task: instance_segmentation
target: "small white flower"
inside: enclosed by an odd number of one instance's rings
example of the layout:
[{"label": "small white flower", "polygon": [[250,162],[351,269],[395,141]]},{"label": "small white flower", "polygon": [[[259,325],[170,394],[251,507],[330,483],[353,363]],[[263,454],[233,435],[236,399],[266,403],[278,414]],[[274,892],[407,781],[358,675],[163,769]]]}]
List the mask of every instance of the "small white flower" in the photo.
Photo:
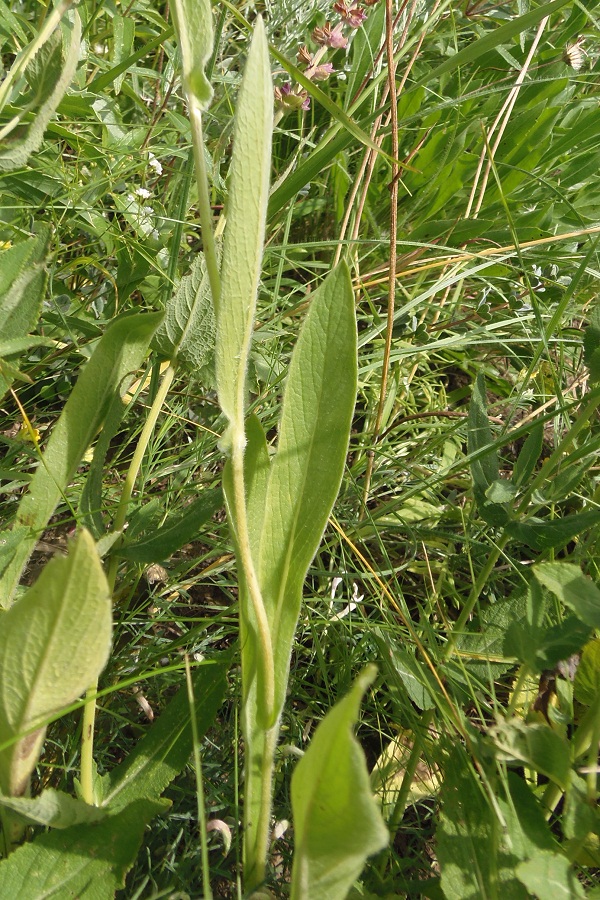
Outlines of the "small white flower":
[{"label": "small white flower", "polygon": [[154,169],[157,175],[162,175],[163,171],[162,165],[152,152],[149,152],[149,158],[148,163],[150,167]]},{"label": "small white flower", "polygon": [[142,199],[147,199],[152,196],[151,192],[145,188],[140,187],[135,189],[135,194]]}]

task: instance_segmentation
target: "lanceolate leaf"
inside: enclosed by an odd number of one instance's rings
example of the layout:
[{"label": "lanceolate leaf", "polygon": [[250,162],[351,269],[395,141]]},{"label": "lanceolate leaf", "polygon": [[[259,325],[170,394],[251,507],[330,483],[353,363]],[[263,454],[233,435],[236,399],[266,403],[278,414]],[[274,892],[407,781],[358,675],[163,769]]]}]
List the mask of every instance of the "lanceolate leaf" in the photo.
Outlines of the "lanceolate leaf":
[{"label": "lanceolate leaf", "polygon": [[79,57],[81,37],[81,21],[76,10],[72,12],[73,22],[68,43],[63,61],[61,33],[58,29],[37,53],[29,67],[30,79],[34,97],[25,96],[26,102],[37,101],[37,107],[34,112],[32,121],[25,123],[26,109],[22,110],[21,123],[10,132],[0,143],[0,171],[11,171],[25,165],[30,155],[39,148],[49,122],[74,75]]},{"label": "lanceolate leaf", "polygon": [[28,537],[20,542],[0,581],[0,605],[8,606],[22,570],[65,489],[71,480],[84,453],[101,426],[111,401],[116,392],[125,392],[130,382],[130,373],[136,370],[142,361],[153,333],[162,318],[161,314],[133,314],[118,319],[108,328],[82,372],[53,431],[41,461],[31,482],[29,490],[19,505],[15,526],[28,528]]},{"label": "lanceolate leaf", "polygon": [[171,7],[175,15],[178,36],[181,49],[184,83],[187,94],[193,96],[202,110],[207,109],[212,99],[212,88],[204,73],[204,69],[211,55],[213,44],[213,33],[212,10],[210,0],[175,0]]},{"label": "lanceolate leaf", "polygon": [[357,338],[353,291],[347,266],[343,264],[332,272],[314,295],[293,354],[284,396],[277,452],[271,464],[265,501],[259,562],[259,578],[271,627],[276,669],[276,712],[284,703],[292,641],[300,609],[303,581],[319,544],[341,483],[357,389]]},{"label": "lanceolate leaf", "polygon": [[44,736],[46,720],[79,697],[101,672],[109,656],[112,629],[111,608],[108,585],[92,537],[83,530],[72,546],[67,557],[56,557],[48,563],[36,583],[21,600],[3,614],[0,635],[0,745],[15,738],[16,742],[0,751],[0,789],[6,795],[21,795],[25,789],[29,775],[36,763]]},{"label": "lanceolate leaf", "polygon": [[215,340],[215,324],[210,286],[203,255],[199,253],[195,259],[190,274],[182,278],[175,292],[166,305],[165,318],[153,340],[153,346],[163,355],[170,359],[182,362],[193,376],[200,377],[202,369],[214,360]]},{"label": "lanceolate leaf", "polygon": [[267,201],[268,197],[273,116],[273,93],[264,25],[260,18],[256,25],[237,104],[233,139],[228,216],[223,251],[220,311],[217,325],[216,372],[220,406],[228,419],[240,428],[244,418],[248,357],[253,331],[255,307],[262,259]]},{"label": "lanceolate leaf", "polygon": [[319,725],[305,754],[297,765],[292,778],[292,806],[294,822],[295,848],[292,876],[291,900],[343,900],[361,871],[368,856],[382,850],[388,843],[389,835],[372,794],[365,758],[352,730],[358,718],[360,703],[363,695],[375,676],[375,667],[371,666],[358,677],[349,694],[335,705]]}]

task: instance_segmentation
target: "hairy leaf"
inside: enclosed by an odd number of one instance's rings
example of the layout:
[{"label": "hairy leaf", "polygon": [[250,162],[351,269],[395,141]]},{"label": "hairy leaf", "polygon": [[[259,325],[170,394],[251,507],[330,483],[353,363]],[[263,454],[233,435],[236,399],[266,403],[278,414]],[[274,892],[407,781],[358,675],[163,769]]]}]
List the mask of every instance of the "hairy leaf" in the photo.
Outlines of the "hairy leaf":
[{"label": "hairy leaf", "polygon": [[165,318],[155,335],[153,345],[161,355],[184,364],[189,373],[196,378],[202,378],[202,369],[207,370],[214,360],[215,344],[215,323],[210,285],[203,255],[199,253],[194,260],[190,274],[182,278],[175,292],[166,305]]},{"label": "hairy leaf", "polygon": [[165,802],[138,800],[117,813],[92,826],[76,826],[38,836],[33,843],[23,845],[0,863],[0,896],[17,900],[78,898],[82,900],[114,900],[116,891],[125,887],[125,877],[134,862],[148,822],[165,808]]},{"label": "hairy leaf", "polygon": [[536,565],[533,569],[534,574],[538,581],[554,594],[562,603],[570,609],[586,624],[594,628],[600,628],[600,590],[590,579],[583,575],[578,566],[564,562],[547,562]]},{"label": "hairy leaf", "polygon": [[357,721],[362,696],[374,679],[376,671],[372,665],[357,678],[349,694],[334,706],[317,728],[308,749],[296,766],[292,779],[292,807],[294,820],[295,846],[291,892],[291,900],[343,900],[361,871],[367,858],[385,847],[390,837],[372,793],[364,754],[353,733],[353,727]]},{"label": "hairy leaf", "polygon": [[201,110],[207,109],[212,99],[213,92],[212,87],[205,74],[204,69],[211,55],[214,40],[213,33],[212,10],[210,0],[174,0],[172,7],[174,13],[181,52],[184,83],[187,95],[195,98]]},{"label": "hairy leaf", "polygon": [[239,430],[244,419],[247,369],[254,324],[254,317],[263,250],[266,210],[269,186],[271,143],[273,124],[273,96],[268,49],[264,26],[260,18],[256,25],[236,108],[231,167],[228,217],[223,248],[221,298],[217,325],[216,374],[220,406],[230,423],[236,423]]},{"label": "hairy leaf", "polygon": [[0,789],[6,795],[21,795],[25,789],[29,775],[36,763],[44,737],[47,720],[79,697],[98,676],[106,663],[110,651],[112,622],[109,589],[93,540],[87,531],[82,531],[71,547],[67,557],[56,557],[48,563],[34,586],[2,616],[2,629],[0,633],[0,743],[17,740],[0,752]]},{"label": "hairy leaf", "polygon": [[46,788],[36,798],[22,797],[7,797],[0,795],[0,806],[7,808],[20,815],[29,823],[62,829],[77,825],[95,823],[100,821],[106,817],[107,811],[96,806],[91,806],[63,792],[50,788]]},{"label": "hairy leaf", "polygon": [[341,263],[327,278],[313,296],[292,357],[284,395],[277,452],[271,463],[265,500],[259,563],[259,579],[271,628],[276,670],[276,713],[280,711],[285,699],[291,647],[300,609],[303,583],[309,566],[316,552],[340,486],[346,457],[357,388],[357,338],[353,291],[347,266]]}]

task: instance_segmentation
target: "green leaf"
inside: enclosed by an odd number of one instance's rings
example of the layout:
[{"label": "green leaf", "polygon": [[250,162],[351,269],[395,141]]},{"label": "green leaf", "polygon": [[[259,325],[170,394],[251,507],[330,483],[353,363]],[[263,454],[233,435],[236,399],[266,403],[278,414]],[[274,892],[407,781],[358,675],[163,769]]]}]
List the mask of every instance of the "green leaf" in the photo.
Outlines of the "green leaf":
[{"label": "green leaf", "polygon": [[[233,138],[228,215],[223,248],[221,296],[217,326],[216,371],[219,401],[224,414],[239,432],[243,424],[246,392],[246,376],[253,331],[258,285],[261,267],[269,186],[271,143],[273,124],[273,93],[264,25],[260,18],[255,28],[237,104]],[[235,440],[242,440],[239,433]]]},{"label": "green leaf", "polygon": [[496,483],[500,482],[498,455],[495,449],[489,449],[493,441],[487,413],[484,377],[480,373],[477,377],[473,390],[469,408],[468,431],[468,451],[471,458],[470,465],[473,482],[475,500],[480,514],[487,523],[501,527],[508,521],[508,514],[503,502],[499,503],[487,495],[488,490]]},{"label": "green leaf", "polygon": [[489,730],[494,741],[499,758],[520,765],[524,764],[545,775],[564,789],[568,782],[570,771],[570,748],[568,743],[546,723],[526,723],[517,719],[512,719],[501,722]]},{"label": "green leaf", "polygon": [[0,532],[0,574],[1,576],[13,558],[15,553],[22,541],[27,537],[28,529],[23,526],[21,526],[9,531],[4,531]]},{"label": "green leaf", "polygon": [[344,468],[357,389],[357,337],[353,290],[347,265],[341,263],[326,279],[313,296],[292,357],[284,394],[277,452],[271,463],[264,507],[258,574],[271,630],[275,663],[276,712],[282,708],[285,698],[291,649],[300,608],[303,584],[307,570],[316,552],[339,489]]},{"label": "green leaf", "polygon": [[591,580],[582,574],[578,566],[564,562],[546,562],[533,566],[533,572],[538,581],[554,594],[562,603],[570,609],[586,624],[594,628],[600,628],[600,591]]},{"label": "green leaf", "polygon": [[368,72],[373,68],[376,54],[379,49],[385,21],[385,4],[380,3],[372,10],[363,26],[356,31],[351,46],[352,62],[345,91],[345,99],[344,105],[347,110],[352,103],[356,94]]},{"label": "green leaf", "polygon": [[[111,61],[113,65],[118,66],[123,60],[131,54],[135,35],[135,22],[132,17],[115,14],[113,17],[113,27],[114,31],[113,40],[113,51]],[[120,92],[125,72],[123,72],[114,79],[114,92],[117,96]]]},{"label": "green leaf", "polygon": [[431,693],[436,690],[431,683],[429,674],[415,657],[415,656],[397,646],[393,639],[388,639],[387,635],[379,630],[373,630],[370,635],[375,639],[389,680],[401,687],[420,710],[431,709],[436,706]]},{"label": "green leaf", "polygon": [[92,900],[114,900],[116,891],[125,887],[125,876],[135,860],[147,823],[166,808],[164,802],[139,800],[117,813],[92,826],[77,826],[40,835],[32,843],[23,845],[0,863],[0,896],[17,900],[40,900],[44,898]]},{"label": "green leaf", "polygon": [[511,839],[523,845],[522,829],[519,825],[516,835],[509,834],[508,838],[501,833],[495,812],[479,781],[472,771],[463,749],[455,746],[445,766],[445,775],[440,798],[442,806],[437,829],[437,856],[441,869],[441,884],[445,900],[480,900],[493,897],[506,897],[512,900],[528,900],[528,895],[514,875],[515,854]]},{"label": "green leaf", "polygon": [[297,765],[292,777],[292,804],[295,839],[295,849],[292,873],[291,900],[343,900],[361,871],[368,856],[378,852],[388,844],[389,835],[371,791],[365,756],[353,733],[353,727],[357,721],[362,696],[374,679],[376,671],[372,665],[364,670],[356,680],[349,694],[334,706],[317,728],[307,751]]},{"label": "green leaf", "polygon": [[[72,10],[73,22],[70,29],[69,42],[63,57],[61,32],[57,29],[35,56],[27,71],[32,79],[34,90],[38,92],[37,105],[33,97],[34,112],[32,121],[25,123],[25,114],[29,111],[26,105],[19,114],[20,123],[0,142],[0,171],[12,171],[24,166],[32,153],[39,149],[46,129],[61,99],[65,93],[75,73],[79,57],[81,38],[81,21],[77,11]],[[32,99],[26,96],[25,100]]]},{"label": "green leaf", "polygon": [[174,14],[181,53],[184,85],[188,97],[193,97],[201,110],[206,110],[212,101],[213,91],[204,71],[205,67],[211,56],[214,38],[213,29],[212,10],[210,0],[175,0],[171,7]]},{"label": "green leaf", "polygon": [[532,549],[540,552],[545,550],[556,549],[563,546],[575,537],[585,531],[594,528],[600,521],[600,510],[595,510],[586,511],[566,516],[564,518],[551,520],[531,517],[520,522],[511,522],[507,524],[506,529],[510,537],[525,544]]},{"label": "green leaf", "polygon": [[101,426],[114,395],[118,392],[124,393],[132,380],[131,373],[138,368],[146,352],[151,336],[162,318],[162,314],[135,314],[121,317],[110,325],[78,379],[58,421],[54,427],[41,461],[30,484],[29,491],[20,502],[14,527],[27,527],[29,536],[16,547],[14,556],[0,580],[0,605],[8,606],[22,570],[57,504],[71,480],[83,455]]},{"label": "green leaf", "polygon": [[[36,325],[41,310],[44,291],[46,284],[45,260],[48,250],[50,231],[47,226],[43,226],[36,236],[21,242],[0,253],[0,332],[2,339],[1,356],[9,356],[21,352],[13,343],[25,340],[29,346],[36,338],[26,337],[29,331]],[[3,396],[15,376],[4,365],[0,371],[0,397]]]},{"label": "green leaf", "polygon": [[535,423],[532,428],[522,447],[515,464],[512,479],[514,484],[519,487],[525,483],[532,474],[539,459],[541,454],[543,443],[543,429],[544,427],[542,423]]},{"label": "green leaf", "polygon": [[72,826],[99,822],[106,817],[107,811],[95,806],[91,806],[63,792],[50,788],[45,788],[40,795],[34,798],[22,797],[7,797],[0,795],[0,805],[17,813],[30,823],[61,829],[67,828]]},{"label": "green leaf", "polygon": [[14,740],[11,745],[0,751],[0,789],[6,795],[21,795],[26,788],[28,777],[36,763],[44,737],[47,720],[77,699],[98,676],[106,663],[110,650],[112,625],[109,589],[92,537],[83,530],[71,546],[67,557],[56,557],[47,564],[35,585],[3,615],[0,636],[0,744]]},{"label": "green leaf", "polygon": [[194,260],[190,274],[182,278],[176,290],[166,305],[164,320],[154,336],[153,346],[163,356],[183,363],[190,374],[197,378],[201,377],[202,370],[213,363],[215,348],[215,323],[210,285],[203,254],[199,253]]},{"label": "green leaf", "polygon": [[127,411],[127,407],[119,393],[115,393],[105,414],[101,432],[94,446],[92,459],[79,502],[78,513],[82,524],[98,539],[104,535],[105,528],[102,516],[102,491],[105,474],[105,462],[112,442]]},{"label": "green leaf", "polygon": [[595,639],[588,642],[583,649],[574,681],[574,696],[581,703],[588,706],[599,703],[600,695],[600,639]]},{"label": "green leaf", "polygon": [[527,622],[512,623],[507,631],[503,649],[506,656],[513,656],[526,665],[535,673],[540,673],[545,669],[552,669],[560,662],[579,650],[584,642],[589,638],[591,629],[573,615],[569,615],[562,621],[551,627],[541,625],[535,626]]},{"label": "green leaf", "polygon": [[529,891],[539,900],[575,900],[586,896],[583,888],[565,856],[558,853],[551,853],[546,851],[538,854],[535,858],[519,864],[516,869],[516,875]]},{"label": "green leaf", "polygon": [[496,481],[499,480],[499,467],[496,450],[484,451],[493,443],[493,439],[487,413],[485,382],[483,375],[479,374],[474,385],[469,410],[468,451],[470,455],[476,454],[481,458],[471,461],[471,471],[475,487],[484,492]]},{"label": "green leaf", "polygon": [[146,564],[165,560],[187,543],[198,538],[199,530],[223,504],[223,495],[220,488],[203,492],[197,499],[180,511],[167,517],[164,523],[154,532],[144,537],[125,544],[118,548],[117,553],[119,557]]},{"label": "green leaf", "polygon": [[509,839],[511,852],[521,860],[536,856],[542,850],[555,850],[557,843],[546,820],[543,808],[529,786],[522,777],[509,770],[506,775],[506,785],[509,795],[508,799],[502,798],[499,802]]},{"label": "green leaf", "polygon": [[[186,687],[182,687],[126,760],[110,772],[101,805],[115,811],[129,808],[131,804],[143,799],[156,800],[189,760],[193,745],[191,725],[191,711]],[[226,677],[231,661],[230,654],[223,654],[216,658],[202,663],[193,674],[197,734],[201,738],[212,724],[223,699],[226,687]]]},{"label": "green leaf", "polygon": [[441,76],[477,59],[484,54],[500,46],[516,36],[531,28],[543,19],[565,6],[568,0],[553,0],[522,15],[476,40],[470,41],[466,47],[452,55],[416,83],[411,90],[415,90],[422,86],[427,86],[437,82]]}]

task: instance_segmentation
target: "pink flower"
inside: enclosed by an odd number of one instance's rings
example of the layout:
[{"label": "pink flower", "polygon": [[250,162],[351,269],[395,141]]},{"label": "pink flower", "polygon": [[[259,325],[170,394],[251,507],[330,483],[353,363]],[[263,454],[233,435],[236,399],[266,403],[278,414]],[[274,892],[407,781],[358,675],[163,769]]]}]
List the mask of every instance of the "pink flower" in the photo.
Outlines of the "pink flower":
[{"label": "pink flower", "polygon": [[334,71],[332,63],[328,62],[306,71],[308,77],[315,81],[325,81]]},{"label": "pink flower", "polygon": [[310,107],[310,99],[306,90],[293,90],[292,86],[289,82],[279,87],[274,88],[274,96],[276,103],[283,112],[288,112],[301,109],[307,111]]},{"label": "pink flower", "polygon": [[360,27],[366,18],[366,14],[362,8],[357,4],[353,6],[346,3],[346,0],[337,0],[333,7],[335,11],[341,15],[344,22],[354,28]]},{"label": "pink flower", "polygon": [[330,37],[329,46],[333,49],[343,49],[347,47],[349,41],[343,35],[342,30],[343,26],[340,22],[332,31]]},{"label": "pink flower", "polygon": [[312,39],[318,44],[328,46],[333,49],[343,49],[347,47],[349,41],[344,36],[342,32],[343,26],[341,23],[337,25],[332,29],[328,21],[322,28],[316,27],[312,34]]}]

